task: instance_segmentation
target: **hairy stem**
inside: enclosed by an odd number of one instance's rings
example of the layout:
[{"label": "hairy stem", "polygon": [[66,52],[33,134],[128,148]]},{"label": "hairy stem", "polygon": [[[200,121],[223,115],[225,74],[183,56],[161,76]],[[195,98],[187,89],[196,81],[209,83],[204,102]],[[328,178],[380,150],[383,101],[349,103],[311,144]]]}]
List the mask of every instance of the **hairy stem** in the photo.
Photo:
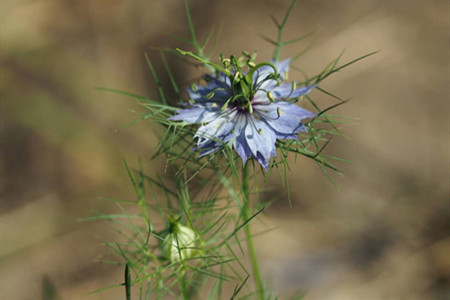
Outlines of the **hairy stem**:
[{"label": "hairy stem", "polygon": [[[254,246],[249,221],[246,225],[244,229],[245,231],[247,246],[250,257],[252,269],[254,283],[257,291],[258,299],[263,300],[265,299],[264,292],[264,286],[261,273],[260,272],[258,260]],[[251,209],[249,201],[250,190],[248,182],[249,181],[248,170],[248,162],[243,167],[242,175],[243,185],[243,202],[242,213],[244,221],[247,221],[251,216]]]}]

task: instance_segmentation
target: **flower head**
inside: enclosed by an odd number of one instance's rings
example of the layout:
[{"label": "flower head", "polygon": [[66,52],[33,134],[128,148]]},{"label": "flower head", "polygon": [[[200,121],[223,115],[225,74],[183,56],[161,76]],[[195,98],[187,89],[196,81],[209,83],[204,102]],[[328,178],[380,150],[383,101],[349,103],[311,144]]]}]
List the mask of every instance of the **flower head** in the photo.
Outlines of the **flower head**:
[{"label": "flower head", "polygon": [[[264,168],[268,169],[271,157],[276,157],[276,148],[275,143],[277,139],[297,139],[297,132],[306,131],[306,127],[302,124],[302,120],[314,117],[315,114],[296,105],[288,100],[297,98],[308,93],[315,87],[314,85],[297,88],[294,82],[283,82],[289,70],[290,59],[277,62],[270,62],[255,64],[252,57],[248,55],[247,59],[231,57],[221,59],[224,67],[218,75],[205,77],[207,84],[203,86],[192,85],[187,91],[190,98],[190,107],[178,110],[176,115],[169,119],[173,121],[182,121],[192,124],[201,124],[196,133],[197,143],[196,148],[202,150],[200,157],[215,151],[225,144],[232,145],[245,163],[250,157],[256,159]],[[244,67],[249,69],[244,71]]]}]

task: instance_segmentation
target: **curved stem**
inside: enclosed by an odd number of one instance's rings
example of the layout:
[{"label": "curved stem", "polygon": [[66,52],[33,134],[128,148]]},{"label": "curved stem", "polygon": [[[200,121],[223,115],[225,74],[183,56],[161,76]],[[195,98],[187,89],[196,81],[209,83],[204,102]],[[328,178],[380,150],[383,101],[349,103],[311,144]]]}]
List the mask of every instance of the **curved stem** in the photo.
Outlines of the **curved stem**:
[{"label": "curved stem", "polygon": [[[250,257],[252,269],[254,283],[257,291],[258,299],[263,300],[265,299],[264,292],[264,286],[261,273],[260,272],[258,260],[254,246],[251,233],[250,222],[246,224],[244,229],[245,231],[247,246]],[[249,181],[248,170],[248,162],[243,167],[242,173],[243,187],[243,200],[242,215],[245,223],[251,216],[251,210],[249,200],[250,190],[248,182]]]}]

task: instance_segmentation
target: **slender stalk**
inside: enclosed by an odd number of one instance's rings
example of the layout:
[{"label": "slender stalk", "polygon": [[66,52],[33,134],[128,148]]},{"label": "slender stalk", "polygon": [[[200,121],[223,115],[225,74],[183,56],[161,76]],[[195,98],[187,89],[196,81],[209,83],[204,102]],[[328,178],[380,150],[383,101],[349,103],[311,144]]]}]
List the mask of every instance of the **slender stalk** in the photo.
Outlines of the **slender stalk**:
[{"label": "slender stalk", "polygon": [[284,43],[282,41],[282,35],[284,27],[288,19],[293,7],[295,4],[297,0],[292,0],[292,1],[283,19],[282,23],[278,25],[278,34],[276,46],[274,56],[274,60],[275,62],[279,60],[281,48],[282,47]]},{"label": "slender stalk", "polygon": [[[264,286],[261,273],[260,272],[258,260],[254,246],[251,233],[250,222],[244,227],[246,238],[247,246],[250,257],[252,269],[254,283],[257,291],[258,299],[263,300],[265,299],[264,292]],[[248,163],[243,166],[242,174],[243,186],[243,201],[242,214],[245,221],[251,217],[251,209],[249,201],[250,190],[248,182],[249,181],[248,170]]]},{"label": "slender stalk", "polygon": [[129,263],[127,263],[125,269],[125,282],[126,294],[126,298],[127,300],[131,300],[131,280],[129,268]]},{"label": "slender stalk", "polygon": [[187,288],[186,279],[185,275],[186,275],[184,263],[182,269],[178,275],[178,284],[181,294],[183,300],[188,300],[190,299],[188,290]]}]

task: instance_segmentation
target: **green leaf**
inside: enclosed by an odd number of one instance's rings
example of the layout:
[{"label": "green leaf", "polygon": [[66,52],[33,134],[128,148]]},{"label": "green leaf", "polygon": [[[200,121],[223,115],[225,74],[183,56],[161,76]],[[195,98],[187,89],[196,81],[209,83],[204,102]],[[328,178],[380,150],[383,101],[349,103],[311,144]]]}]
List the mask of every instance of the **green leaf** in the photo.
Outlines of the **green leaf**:
[{"label": "green leaf", "polygon": [[145,57],[148,65],[150,69],[155,82],[157,86],[160,98],[163,104],[167,104],[167,103],[164,91],[159,79],[155,70],[147,54],[145,54]]}]

